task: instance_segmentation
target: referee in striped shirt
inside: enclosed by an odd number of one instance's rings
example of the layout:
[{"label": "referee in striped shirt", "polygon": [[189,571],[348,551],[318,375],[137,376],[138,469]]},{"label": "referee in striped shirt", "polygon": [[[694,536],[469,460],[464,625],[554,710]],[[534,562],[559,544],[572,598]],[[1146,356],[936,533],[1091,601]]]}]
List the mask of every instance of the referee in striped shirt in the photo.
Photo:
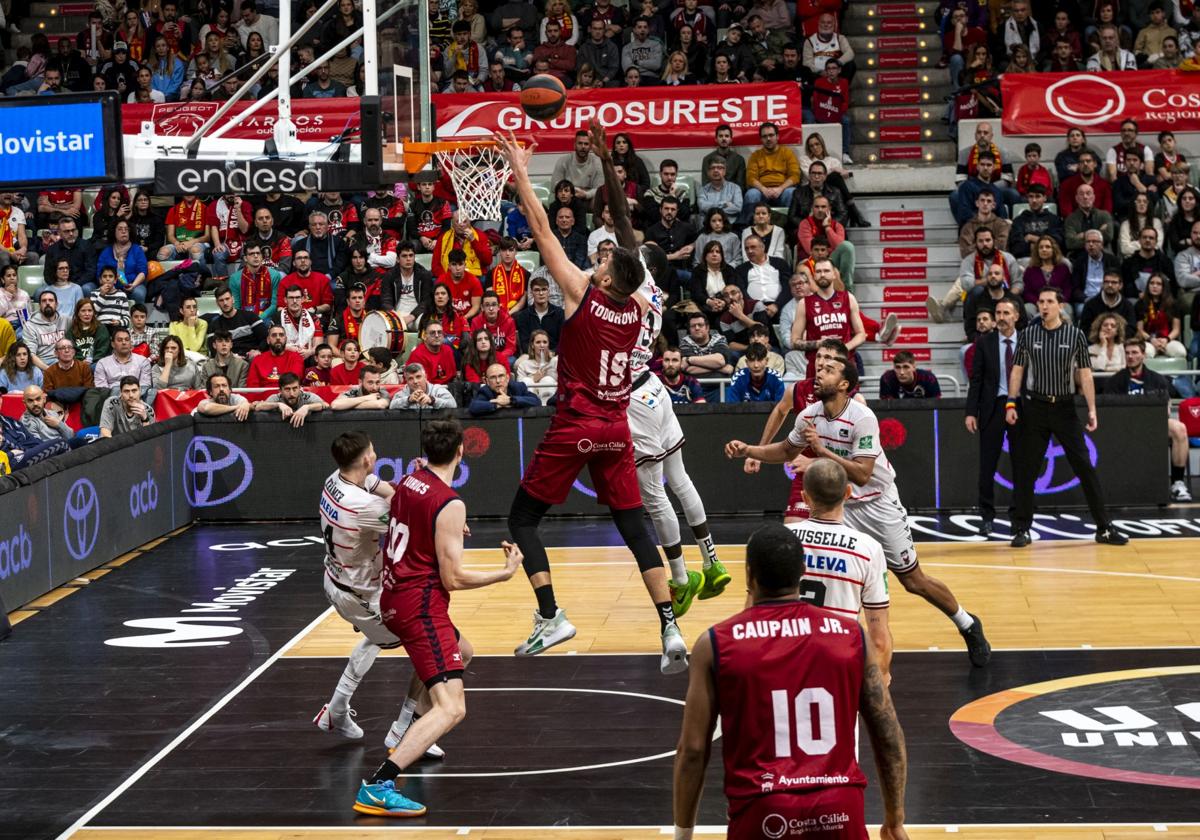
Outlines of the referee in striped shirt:
[{"label": "referee in striped shirt", "polygon": [[[1037,305],[1041,316],[1019,334],[1009,385],[1006,420],[1009,425],[1021,424],[1018,454],[1024,468],[1014,471],[1014,507],[1012,548],[1029,546],[1033,515],[1034,487],[1051,435],[1056,438],[1081,484],[1096,527],[1096,542],[1112,545],[1126,545],[1129,539],[1111,524],[1106,511],[1098,475],[1091,463],[1083,432],[1093,432],[1098,425],[1095,403],[1095,390],[1087,341],[1082,331],[1062,319],[1063,296],[1057,288],[1045,288],[1039,293]],[[1074,401],[1076,382],[1086,401],[1088,413],[1086,426],[1081,425]]]}]

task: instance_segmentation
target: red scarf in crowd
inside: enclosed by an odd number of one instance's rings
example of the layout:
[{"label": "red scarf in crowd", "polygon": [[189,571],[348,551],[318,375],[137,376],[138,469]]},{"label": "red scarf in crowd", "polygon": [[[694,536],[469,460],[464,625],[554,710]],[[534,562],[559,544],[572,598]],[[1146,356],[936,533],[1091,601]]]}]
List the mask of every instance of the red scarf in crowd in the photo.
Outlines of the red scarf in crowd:
[{"label": "red scarf in crowd", "polygon": [[[974,267],[975,277],[977,282],[984,280],[990,267],[994,265],[998,265],[1002,267],[1004,275],[1006,287],[1011,285],[1011,281],[1010,272],[1007,263],[1003,258],[1000,251],[996,249],[990,261],[986,261],[976,252],[974,259]],[[964,290],[964,295],[968,290]]]},{"label": "red scarf in crowd", "polygon": [[[978,158],[981,152],[978,144],[976,142],[970,149],[967,160],[967,169],[968,177],[975,177],[978,172]],[[992,181],[994,182],[999,180],[1001,176],[1002,159],[1000,151],[993,142],[988,149],[995,158],[995,168],[993,172]]]},{"label": "red scarf in crowd", "polygon": [[260,315],[272,305],[272,284],[269,269],[264,265],[253,275],[248,268],[243,268],[241,275],[241,309],[256,315]]}]

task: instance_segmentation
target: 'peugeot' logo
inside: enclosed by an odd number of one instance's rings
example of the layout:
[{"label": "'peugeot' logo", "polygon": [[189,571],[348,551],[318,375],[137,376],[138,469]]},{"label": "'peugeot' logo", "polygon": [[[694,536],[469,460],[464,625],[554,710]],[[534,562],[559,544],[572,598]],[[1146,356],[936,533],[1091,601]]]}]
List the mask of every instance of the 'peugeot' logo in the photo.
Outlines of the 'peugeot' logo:
[{"label": "'peugeot' logo", "polygon": [[[1097,75],[1091,74],[1075,74],[1050,85],[1045,91],[1045,102],[1049,111],[1069,125],[1078,126],[1093,126],[1103,123],[1124,112],[1126,103],[1125,94],[1120,86]],[[1068,100],[1076,102],[1085,96],[1096,99],[1103,99],[1103,104],[1091,110],[1077,110],[1068,104]]]},{"label": "'peugeot' logo", "polygon": [[[234,500],[246,490],[253,478],[253,469],[251,460],[243,450],[225,439],[208,436],[197,436],[189,443],[184,460],[184,492],[189,503],[194,507],[218,506]],[[227,473],[226,485],[234,488],[217,497],[217,478]]]},{"label": "'peugeot' logo", "polygon": [[100,502],[95,488],[91,481],[85,478],[80,478],[71,486],[66,495],[63,518],[64,526],[64,540],[69,553],[77,560],[84,560],[91,554],[98,536],[100,520]]}]

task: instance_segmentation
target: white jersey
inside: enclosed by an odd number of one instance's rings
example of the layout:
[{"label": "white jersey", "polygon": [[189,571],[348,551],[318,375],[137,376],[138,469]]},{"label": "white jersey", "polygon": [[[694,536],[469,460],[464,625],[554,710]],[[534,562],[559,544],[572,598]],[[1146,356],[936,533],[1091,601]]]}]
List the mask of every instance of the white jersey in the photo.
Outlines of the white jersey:
[{"label": "white jersey", "polygon": [[663,321],[663,294],[653,281],[643,259],[644,280],[637,292],[650,304],[643,316],[642,325],[637,341],[630,353],[630,369],[633,382],[649,370],[649,363],[654,354],[654,345],[662,331]]},{"label": "white jersey", "polygon": [[887,565],[882,545],[872,537],[838,522],[811,518],[803,522],[785,525],[803,542],[805,551],[805,569],[801,583],[801,597],[819,607],[856,617],[861,609],[885,609],[890,605],[886,579]]},{"label": "white jersey", "polygon": [[829,418],[825,416],[823,403],[819,401],[809,406],[799,414],[788,440],[793,446],[806,447],[803,432],[810,421],[814,424],[825,448],[847,460],[866,457],[875,459],[874,469],[868,483],[861,487],[852,484],[852,495],[846,505],[852,505],[873,500],[884,494],[894,483],[895,473],[881,446],[879,424],[871,409],[853,399],[848,399],[845,408],[837,417]]},{"label": "white jersey", "polygon": [[334,472],[325,481],[320,503],[321,528],[326,548],[325,566],[330,578],[337,583],[363,594],[377,593],[381,586],[381,571],[380,536],[387,531],[390,509],[389,501],[371,492],[381,480],[374,476],[367,476],[366,489],[345,480],[339,472]]}]

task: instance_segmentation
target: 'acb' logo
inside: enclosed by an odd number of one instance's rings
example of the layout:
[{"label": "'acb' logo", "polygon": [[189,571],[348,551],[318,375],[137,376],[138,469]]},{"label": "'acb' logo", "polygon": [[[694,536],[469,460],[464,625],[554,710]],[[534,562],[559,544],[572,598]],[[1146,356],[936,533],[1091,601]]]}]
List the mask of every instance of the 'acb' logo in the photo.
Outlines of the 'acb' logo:
[{"label": "'acb' logo", "polygon": [[20,525],[16,536],[9,539],[0,541],[0,581],[31,567],[33,555],[32,541],[24,525]]},{"label": "'acb' logo", "polygon": [[159,492],[157,484],[148,470],[145,479],[131,486],[129,496],[129,509],[132,518],[137,518],[144,514],[156,510],[159,497]]}]

